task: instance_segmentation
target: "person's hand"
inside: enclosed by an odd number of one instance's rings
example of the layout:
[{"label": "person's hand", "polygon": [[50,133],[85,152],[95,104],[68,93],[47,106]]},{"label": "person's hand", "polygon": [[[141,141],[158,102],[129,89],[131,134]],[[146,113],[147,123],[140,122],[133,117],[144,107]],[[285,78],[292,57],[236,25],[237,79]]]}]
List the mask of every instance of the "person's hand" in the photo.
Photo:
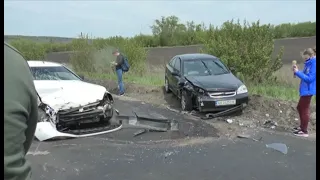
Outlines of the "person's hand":
[{"label": "person's hand", "polygon": [[293,68],[293,72],[295,73],[300,70],[298,68],[295,64],[292,68]]},{"label": "person's hand", "polygon": [[117,65],[117,63],[115,62],[111,62],[112,65]]}]

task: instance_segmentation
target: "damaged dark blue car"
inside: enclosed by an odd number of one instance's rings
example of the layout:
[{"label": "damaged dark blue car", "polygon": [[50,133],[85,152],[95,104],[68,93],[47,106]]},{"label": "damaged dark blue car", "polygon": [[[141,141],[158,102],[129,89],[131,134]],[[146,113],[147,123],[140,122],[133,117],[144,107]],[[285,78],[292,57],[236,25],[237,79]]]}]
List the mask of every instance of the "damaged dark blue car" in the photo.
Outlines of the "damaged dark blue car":
[{"label": "damaged dark blue car", "polygon": [[172,58],[166,66],[165,75],[165,90],[167,93],[171,92],[179,98],[180,100],[182,110],[189,111],[195,109],[201,112],[211,112],[224,111],[229,109],[233,109],[237,107],[241,110],[248,105],[248,91],[246,86],[235,76],[233,74],[230,69],[221,62],[217,57],[206,54],[181,54],[183,55],[178,55]]}]

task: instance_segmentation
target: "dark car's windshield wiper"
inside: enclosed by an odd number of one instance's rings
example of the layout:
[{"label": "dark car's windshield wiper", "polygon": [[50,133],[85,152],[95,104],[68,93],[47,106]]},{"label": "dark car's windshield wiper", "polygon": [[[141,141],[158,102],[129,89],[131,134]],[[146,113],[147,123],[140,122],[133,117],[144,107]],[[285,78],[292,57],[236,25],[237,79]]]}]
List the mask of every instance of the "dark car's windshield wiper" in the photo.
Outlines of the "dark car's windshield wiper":
[{"label": "dark car's windshield wiper", "polygon": [[207,70],[210,76],[211,75],[212,75],[211,71],[209,69],[205,63],[206,62],[201,61]]},{"label": "dark car's windshield wiper", "polygon": [[223,66],[215,61],[213,61],[216,65],[222,69],[223,69],[224,72],[223,73],[219,73],[219,75],[222,74],[228,73],[230,71],[225,70]]}]

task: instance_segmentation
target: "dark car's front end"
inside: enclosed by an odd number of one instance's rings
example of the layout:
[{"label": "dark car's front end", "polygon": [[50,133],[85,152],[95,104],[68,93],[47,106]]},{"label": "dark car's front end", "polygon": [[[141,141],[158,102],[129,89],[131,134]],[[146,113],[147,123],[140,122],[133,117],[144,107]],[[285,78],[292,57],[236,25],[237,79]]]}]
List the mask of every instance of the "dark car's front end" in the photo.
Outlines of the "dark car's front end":
[{"label": "dark car's front end", "polygon": [[193,96],[193,102],[194,108],[198,109],[201,112],[208,112],[223,111],[238,106],[241,110],[247,106],[249,100],[247,87],[238,79],[231,73],[228,74],[225,74],[220,76],[192,77],[186,77],[187,81],[187,85],[192,86],[192,91],[191,95]]},{"label": "dark car's front end", "polygon": [[229,109],[237,106],[241,106],[241,108],[245,108],[247,106],[248,102],[248,94],[247,89],[244,85],[240,85],[239,89],[231,90],[224,90],[206,91],[205,89],[203,93],[197,93],[197,98],[195,103],[200,112],[208,112],[221,111]]}]

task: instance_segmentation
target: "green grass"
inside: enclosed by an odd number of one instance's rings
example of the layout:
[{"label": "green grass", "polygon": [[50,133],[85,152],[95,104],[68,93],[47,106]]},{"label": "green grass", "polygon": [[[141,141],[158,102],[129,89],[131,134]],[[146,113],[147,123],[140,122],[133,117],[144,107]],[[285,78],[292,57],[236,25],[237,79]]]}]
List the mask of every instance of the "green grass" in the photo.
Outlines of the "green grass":
[{"label": "green grass", "polygon": [[[295,102],[299,100],[298,86],[296,87],[290,84],[277,85],[271,84],[261,84],[257,85],[248,85],[248,89],[250,94],[256,94],[271,98],[279,99],[280,100],[293,101]],[[155,86],[162,87],[164,84],[164,78],[163,74],[158,73],[154,74],[148,73],[142,76],[129,72],[123,76],[125,82],[148,86]],[[79,74],[84,74],[86,77],[94,79],[106,79],[115,80],[117,79],[115,74],[113,73],[109,74],[91,73],[81,73]],[[313,98],[313,102],[315,105],[315,98]]]},{"label": "green grass", "polygon": [[279,99],[281,100],[296,101],[299,99],[298,89],[296,88],[291,87],[282,85],[265,85],[262,84],[258,85],[249,85],[248,88],[250,94],[254,94],[261,95],[267,97]]},{"label": "green grass", "polygon": [[[165,76],[161,77],[158,75],[147,74],[145,75],[137,75],[133,73],[127,72],[129,73],[124,74],[123,77],[124,82],[126,82],[138,84],[148,86],[159,86],[159,87],[164,85],[164,77]],[[116,74],[114,73],[105,74],[97,73],[80,73],[78,74],[82,74],[89,78],[96,79],[104,79],[117,80]]]}]

